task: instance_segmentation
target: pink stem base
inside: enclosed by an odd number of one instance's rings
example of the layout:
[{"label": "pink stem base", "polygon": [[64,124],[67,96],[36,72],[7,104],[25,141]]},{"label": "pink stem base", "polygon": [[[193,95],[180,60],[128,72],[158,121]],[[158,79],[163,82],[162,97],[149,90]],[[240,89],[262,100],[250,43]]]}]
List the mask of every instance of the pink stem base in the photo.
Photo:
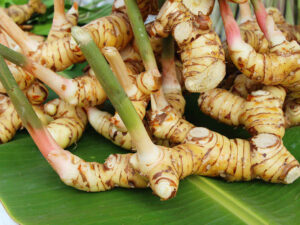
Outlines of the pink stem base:
[{"label": "pink stem base", "polygon": [[219,0],[221,14],[223,21],[226,35],[227,39],[228,46],[231,47],[236,43],[238,42],[242,42],[242,40],[240,30],[238,25],[234,18],[231,10],[226,0]]},{"label": "pink stem base", "polygon": [[55,142],[51,135],[45,127],[39,128],[34,128],[29,125],[29,126],[26,127],[32,138],[37,146],[44,157],[44,158],[48,160],[48,156],[51,151],[60,149],[61,150],[62,150],[60,146]]},{"label": "pink stem base", "polygon": [[260,1],[253,1],[253,5],[255,10],[255,14],[257,19],[257,21],[262,31],[268,40],[270,39],[269,32],[268,33],[267,19],[268,15],[264,6],[262,2]]}]

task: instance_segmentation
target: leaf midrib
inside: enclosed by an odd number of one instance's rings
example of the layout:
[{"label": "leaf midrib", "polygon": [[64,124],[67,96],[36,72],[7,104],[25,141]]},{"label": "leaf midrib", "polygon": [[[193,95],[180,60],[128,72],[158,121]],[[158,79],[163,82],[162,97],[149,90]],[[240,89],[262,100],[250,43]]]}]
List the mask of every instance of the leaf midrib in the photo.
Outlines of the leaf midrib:
[{"label": "leaf midrib", "polygon": [[236,198],[231,194],[225,191],[218,187],[218,186],[208,179],[203,177],[191,177],[187,179],[187,180],[212,199],[219,204],[229,211],[235,216],[241,219],[246,224],[251,224],[256,225],[267,224],[265,225],[272,224],[276,224],[276,222],[272,222],[268,221],[262,217],[256,212],[254,211],[248,206]]}]

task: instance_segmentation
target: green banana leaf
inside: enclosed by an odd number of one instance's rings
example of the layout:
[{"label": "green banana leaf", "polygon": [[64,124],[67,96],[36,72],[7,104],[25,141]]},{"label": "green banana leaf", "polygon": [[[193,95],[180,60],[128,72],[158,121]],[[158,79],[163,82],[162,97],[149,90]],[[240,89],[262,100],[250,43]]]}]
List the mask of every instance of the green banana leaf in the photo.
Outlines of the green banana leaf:
[{"label": "green banana leaf", "polygon": [[[10,215],[17,223],[34,225],[49,224],[53,225],[80,224],[165,224],[299,224],[300,214],[300,179],[291,185],[271,184],[260,181],[253,181],[245,183],[229,183],[220,179],[191,176],[182,181],[177,195],[174,199],[167,201],[160,201],[158,197],[154,196],[150,189],[128,189],[116,188],[110,191],[97,193],[87,193],[65,186],[41,155],[28,134],[24,131],[18,134],[12,142],[0,146],[0,199]],[[112,153],[126,153],[126,151],[115,146],[95,132],[92,128],[88,128],[77,145],[70,148],[72,152],[88,161],[96,161],[101,162]],[[187,95],[188,100],[186,116],[188,120],[196,124],[209,127],[230,137],[240,137],[245,138],[249,135],[243,129],[234,129],[219,123],[201,114],[197,106],[197,95]],[[288,149],[300,160],[300,143],[299,134],[300,128],[292,128],[287,130],[284,141]]]},{"label": "green banana leaf", "polygon": [[[111,4],[109,4],[104,0],[93,0],[91,3],[84,6],[79,6],[79,12],[78,25],[83,25],[97,18],[105,16],[111,14]],[[41,14],[34,14],[30,20],[25,24],[34,25],[33,29],[30,31],[38,35],[42,35],[47,36],[51,27],[53,18],[54,4],[54,0],[41,0],[47,6],[47,10],[45,14],[39,15]],[[26,4],[29,0],[0,0],[0,7],[8,7],[13,4]],[[65,0],[65,8],[70,9],[74,1],[72,0]],[[101,7],[96,6],[101,3]]]}]

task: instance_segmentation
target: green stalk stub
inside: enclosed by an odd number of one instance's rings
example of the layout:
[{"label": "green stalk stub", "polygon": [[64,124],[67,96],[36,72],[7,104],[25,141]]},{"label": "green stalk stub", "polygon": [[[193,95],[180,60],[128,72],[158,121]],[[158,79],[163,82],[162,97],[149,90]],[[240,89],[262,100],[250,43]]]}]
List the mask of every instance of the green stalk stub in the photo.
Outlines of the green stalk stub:
[{"label": "green stalk stub", "polygon": [[[134,142],[142,142],[149,141],[152,143],[143,124],[131,102],[127,96],[124,90],[110,68],[104,57],[96,45],[91,37],[88,32],[81,28],[77,27],[72,27],[72,35],[75,40],[78,44],[89,64],[93,70],[96,76],[111,102],[115,109],[119,114],[121,118],[129,132]],[[138,150],[139,143],[134,143]]]},{"label": "green stalk stub", "polygon": [[149,38],[145,28],[143,20],[139,9],[137,5],[136,0],[125,0],[125,3],[130,22],[132,27],[135,39],[146,70],[158,69],[157,68],[157,66],[155,58],[152,47],[151,46]]},{"label": "green stalk stub", "polygon": [[26,65],[27,60],[25,56],[24,55],[9,48],[1,44],[0,45],[0,55],[1,55],[6,59],[15,64],[22,67]]}]

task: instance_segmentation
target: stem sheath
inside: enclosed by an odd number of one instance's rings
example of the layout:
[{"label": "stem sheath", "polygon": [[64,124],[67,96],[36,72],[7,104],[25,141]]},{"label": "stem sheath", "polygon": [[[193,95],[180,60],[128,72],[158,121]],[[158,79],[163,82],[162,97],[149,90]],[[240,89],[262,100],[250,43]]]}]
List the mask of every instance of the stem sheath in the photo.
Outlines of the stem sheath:
[{"label": "stem sheath", "polygon": [[136,43],[137,43],[139,50],[141,56],[146,70],[158,69],[157,68],[157,66],[155,58],[150,42],[148,35],[146,31],[142,17],[142,16],[137,5],[136,0],[125,0],[125,3],[130,22],[132,27]]},{"label": "stem sheath", "polygon": [[27,61],[26,56],[7,47],[1,44],[0,45],[0,55],[1,55],[6,59],[15,64],[22,67],[26,65],[27,63]]},{"label": "stem sheath", "polygon": [[174,58],[175,51],[174,48],[174,40],[171,35],[167,38],[163,39],[163,47],[161,65],[162,63],[162,74],[163,74],[162,78],[162,82],[163,90],[165,93],[176,92],[181,92],[181,87],[179,82],[177,78],[175,61]]}]

